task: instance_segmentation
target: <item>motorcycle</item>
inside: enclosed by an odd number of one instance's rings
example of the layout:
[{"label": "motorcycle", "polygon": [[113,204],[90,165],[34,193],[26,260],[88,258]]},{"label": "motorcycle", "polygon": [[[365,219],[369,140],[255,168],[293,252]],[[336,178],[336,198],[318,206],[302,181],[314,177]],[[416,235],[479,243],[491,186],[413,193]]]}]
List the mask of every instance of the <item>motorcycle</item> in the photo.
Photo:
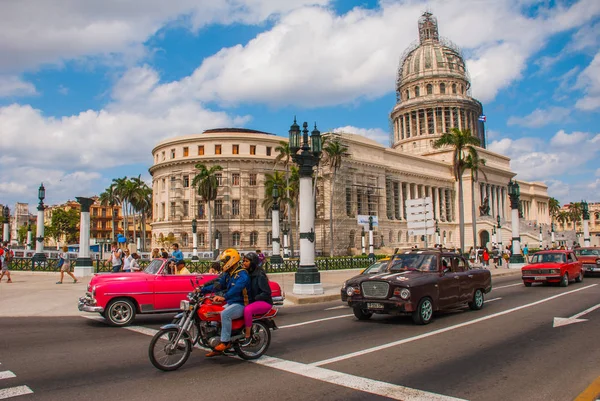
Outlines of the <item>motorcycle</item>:
[{"label": "motorcycle", "polygon": [[[153,337],[149,346],[149,357],[152,364],[158,369],[165,371],[173,371],[183,366],[189,357],[194,346],[202,347],[213,350],[220,343],[221,325],[221,312],[224,308],[223,304],[214,303],[211,297],[203,295],[198,292],[188,293],[188,299],[180,302],[181,313],[176,316],[173,323],[163,326]],[[277,330],[274,318],[278,312],[274,307],[264,315],[254,315],[250,339],[246,341],[243,318],[233,319],[232,324],[231,342],[236,355],[246,360],[258,359],[267,351],[271,341],[271,330]],[[227,350],[224,354],[234,354]]]}]

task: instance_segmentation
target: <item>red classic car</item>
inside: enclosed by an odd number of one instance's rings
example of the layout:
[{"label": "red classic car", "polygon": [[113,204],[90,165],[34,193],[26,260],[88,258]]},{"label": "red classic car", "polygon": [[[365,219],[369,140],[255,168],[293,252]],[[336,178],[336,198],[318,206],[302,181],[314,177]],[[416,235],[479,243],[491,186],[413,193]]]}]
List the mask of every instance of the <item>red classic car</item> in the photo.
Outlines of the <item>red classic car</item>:
[{"label": "red classic car", "polygon": [[584,275],[581,261],[578,260],[573,251],[569,250],[550,250],[538,252],[531,256],[529,264],[522,268],[522,278],[525,286],[529,287],[534,283],[557,283],[563,287],[567,287],[570,281],[581,282]]},{"label": "red classic car", "polygon": [[[211,274],[174,275],[169,273],[165,259],[154,259],[142,272],[136,273],[95,274],[88,286],[86,295],[80,298],[78,307],[80,311],[100,313],[112,326],[123,326],[129,324],[134,318],[136,314],[144,314],[174,312],[179,311],[180,301],[186,299],[187,294],[194,289],[190,280],[200,285],[217,277],[217,275]],[[270,281],[273,299],[275,305],[282,305],[284,298],[280,286],[275,282]]]},{"label": "red classic car", "polygon": [[583,248],[578,248],[574,250],[577,257],[582,263],[583,269],[585,275],[600,274],[600,248],[596,247],[587,247]]}]

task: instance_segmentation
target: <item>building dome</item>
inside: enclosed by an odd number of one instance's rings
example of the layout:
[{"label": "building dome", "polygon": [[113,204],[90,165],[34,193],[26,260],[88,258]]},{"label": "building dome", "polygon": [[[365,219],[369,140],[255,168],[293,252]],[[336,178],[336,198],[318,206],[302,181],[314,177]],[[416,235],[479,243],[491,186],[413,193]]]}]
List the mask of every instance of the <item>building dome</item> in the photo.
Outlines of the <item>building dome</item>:
[{"label": "building dome", "polygon": [[425,12],[418,21],[419,41],[406,49],[399,63],[396,86],[397,103],[390,116],[394,122],[394,147],[411,153],[424,154],[434,150],[432,144],[437,137],[455,127],[464,130],[469,130],[481,140],[481,147],[485,145],[483,126],[477,121],[482,112],[482,105],[470,96],[470,78],[460,49],[450,41],[439,36],[437,20],[431,13]]}]

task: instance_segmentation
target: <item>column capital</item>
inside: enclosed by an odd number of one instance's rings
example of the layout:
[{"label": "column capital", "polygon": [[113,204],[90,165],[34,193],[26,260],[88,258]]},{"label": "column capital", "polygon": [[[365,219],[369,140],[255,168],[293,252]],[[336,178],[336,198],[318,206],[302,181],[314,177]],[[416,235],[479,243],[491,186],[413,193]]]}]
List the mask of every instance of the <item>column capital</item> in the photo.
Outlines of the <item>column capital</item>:
[{"label": "column capital", "polygon": [[87,212],[89,214],[91,205],[94,203],[94,199],[90,198],[82,197],[76,197],[77,202],[79,202],[81,206],[81,212],[83,213]]}]

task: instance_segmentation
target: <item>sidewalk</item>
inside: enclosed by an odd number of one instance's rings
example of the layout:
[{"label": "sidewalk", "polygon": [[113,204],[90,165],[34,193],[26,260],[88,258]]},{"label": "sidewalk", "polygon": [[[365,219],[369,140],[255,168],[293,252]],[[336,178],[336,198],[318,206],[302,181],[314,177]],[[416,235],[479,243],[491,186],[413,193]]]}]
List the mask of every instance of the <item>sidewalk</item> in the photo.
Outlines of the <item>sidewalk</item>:
[{"label": "sidewalk", "polygon": [[[78,284],[73,284],[71,278],[65,275],[63,284],[55,284],[59,277],[59,272],[50,272],[11,271],[13,283],[9,284],[4,280],[0,283],[0,317],[63,316],[70,316],[91,315],[91,314],[79,311],[77,307],[78,298],[84,295],[91,277],[80,278]],[[285,292],[286,299],[284,305],[289,306],[340,300],[340,288],[344,281],[358,274],[361,269],[352,269],[348,270],[322,271],[320,273],[324,294],[320,295],[293,295],[294,273],[284,273],[270,274],[269,279],[278,283]],[[512,275],[520,275],[520,269],[492,268],[491,272],[493,277]]]}]

